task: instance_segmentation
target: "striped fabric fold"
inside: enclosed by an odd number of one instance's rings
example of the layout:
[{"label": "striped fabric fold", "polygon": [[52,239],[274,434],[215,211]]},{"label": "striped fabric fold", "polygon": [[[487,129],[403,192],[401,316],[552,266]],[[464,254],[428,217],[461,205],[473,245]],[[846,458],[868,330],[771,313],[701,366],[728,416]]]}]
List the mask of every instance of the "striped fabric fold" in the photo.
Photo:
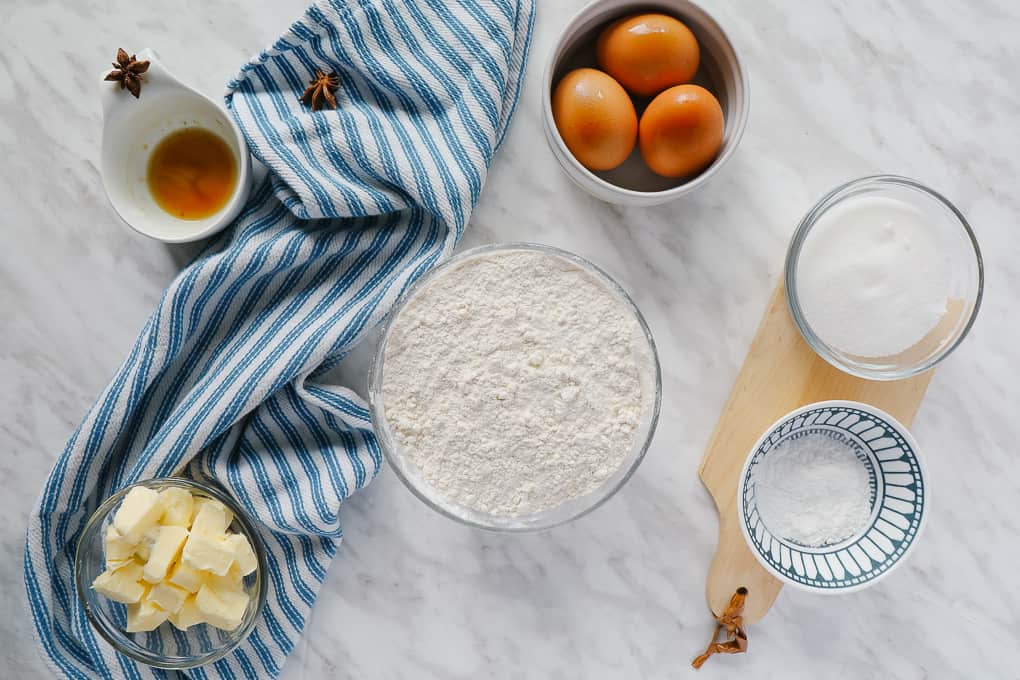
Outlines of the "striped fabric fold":
[{"label": "striped fabric fold", "polygon": [[[326,375],[383,316],[401,292],[421,274],[450,255],[477,201],[491,160],[506,132],[520,88],[534,13],[532,0],[319,0],[281,38],[246,65],[228,87],[226,105],[243,130],[251,152],[271,169],[235,222],[174,280],[144,327],[121,368],[73,434],[51,472],[29,520],[23,574],[38,644],[53,672],[68,678],[163,678],[182,675],[141,666],[114,652],[90,627],[76,598],[71,571],[77,537],[92,511],[112,492],[138,480],[183,473],[216,480],[262,523],[269,563],[267,604],[255,631],[232,654],[212,665],[187,672],[191,678],[275,678],[298,639],[342,535],[339,514],[341,502],[373,479],[382,462],[365,403],[351,390],[329,383]],[[337,110],[310,111],[297,100],[316,69],[338,73]]]}]

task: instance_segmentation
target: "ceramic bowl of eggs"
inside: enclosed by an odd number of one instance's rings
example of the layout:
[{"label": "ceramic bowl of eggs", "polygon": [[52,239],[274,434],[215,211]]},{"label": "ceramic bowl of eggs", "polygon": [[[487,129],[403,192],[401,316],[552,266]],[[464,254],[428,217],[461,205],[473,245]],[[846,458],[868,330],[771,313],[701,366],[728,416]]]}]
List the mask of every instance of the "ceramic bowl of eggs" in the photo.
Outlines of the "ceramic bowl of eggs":
[{"label": "ceramic bowl of eggs", "polygon": [[662,0],[642,4],[620,0],[595,0],[568,21],[546,63],[543,87],[544,124],[548,141],[561,167],[577,185],[599,199],[622,205],[643,206],[663,203],[690,192],[707,182],[726,162],[737,147],[747,122],[749,93],[747,77],[734,48],[723,29],[705,10],[686,0]]}]

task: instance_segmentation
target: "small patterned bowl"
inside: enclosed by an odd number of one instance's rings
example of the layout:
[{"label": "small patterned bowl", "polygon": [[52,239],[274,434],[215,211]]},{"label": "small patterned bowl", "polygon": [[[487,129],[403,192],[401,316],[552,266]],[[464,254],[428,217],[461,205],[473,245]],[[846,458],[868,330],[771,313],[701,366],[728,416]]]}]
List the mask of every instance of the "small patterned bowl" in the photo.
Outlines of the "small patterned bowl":
[{"label": "small patterned bowl", "polygon": [[[753,447],[743,468],[738,486],[739,518],[742,533],[752,552],[765,569],[781,581],[804,590],[826,594],[845,593],[862,589],[875,583],[903,562],[916,543],[928,514],[926,508],[929,492],[916,443],[907,428],[887,413],[864,403],[848,401],[824,401],[804,406],[788,414],[771,426]],[[871,513],[865,529],[839,543],[818,547],[805,546],[772,534],[757,510],[755,494],[755,468],[781,443],[806,434],[819,434],[840,439],[853,447],[858,458],[868,469]]]}]

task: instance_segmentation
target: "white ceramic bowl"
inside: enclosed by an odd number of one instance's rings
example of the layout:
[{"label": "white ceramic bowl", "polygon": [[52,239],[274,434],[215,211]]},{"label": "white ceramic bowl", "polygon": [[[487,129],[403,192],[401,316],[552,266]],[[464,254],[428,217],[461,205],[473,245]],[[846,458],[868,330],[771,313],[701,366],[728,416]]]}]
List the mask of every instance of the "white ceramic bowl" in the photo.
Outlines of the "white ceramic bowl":
[{"label": "white ceramic bowl", "polygon": [[[105,188],[111,204],[126,224],[139,233],[167,243],[189,242],[208,237],[227,226],[239,213],[250,191],[251,162],[245,139],[229,114],[217,103],[186,85],[169,72],[150,48],[137,53],[138,60],[150,60],[150,65],[138,100],[119,87],[119,83],[101,80],[109,70],[101,74],[100,91],[104,117],[101,168]],[[218,212],[202,219],[186,220],[170,215],[158,205],[148,189],[147,168],[149,158],[156,145],[170,133],[189,127],[200,127],[217,135],[228,145],[237,162],[237,181],[232,195]]]},{"label": "white ceramic bowl", "polygon": [[[555,157],[568,176],[580,187],[597,198],[612,203],[631,206],[648,206],[664,203],[696,190],[710,180],[732,156],[744,132],[749,112],[749,85],[747,76],[733,45],[722,28],[708,12],[688,0],[653,0],[649,2],[636,2],[625,0],[595,0],[577,13],[566,25],[549,55],[543,77],[543,118],[547,140]],[[707,88],[717,97],[724,112],[725,126],[723,141],[719,154],[710,166],[693,177],[676,179],[658,176],[645,165],[636,146],[630,157],[620,166],[610,171],[594,172],[583,167],[568,150],[558,131],[552,115],[551,94],[555,85],[564,74],[573,69],[585,66],[596,67],[595,44],[602,28],[620,16],[649,11],[658,11],[675,17],[687,25],[697,38],[700,48],[701,62],[693,82]],[[639,117],[647,100],[639,98],[637,105]]]},{"label": "white ceramic bowl", "polygon": [[[781,581],[801,589],[826,594],[848,593],[873,585],[901,564],[916,544],[927,518],[930,493],[916,442],[905,426],[884,411],[864,403],[849,401],[826,401],[808,405],[795,410],[774,423],[754,445],[744,465],[738,485],[739,521],[747,545],[763,567]],[[839,543],[818,547],[806,546],[775,535],[761,518],[756,505],[755,469],[780,444],[807,434],[820,434],[838,439],[852,447],[869,474],[871,513],[864,529]]]}]

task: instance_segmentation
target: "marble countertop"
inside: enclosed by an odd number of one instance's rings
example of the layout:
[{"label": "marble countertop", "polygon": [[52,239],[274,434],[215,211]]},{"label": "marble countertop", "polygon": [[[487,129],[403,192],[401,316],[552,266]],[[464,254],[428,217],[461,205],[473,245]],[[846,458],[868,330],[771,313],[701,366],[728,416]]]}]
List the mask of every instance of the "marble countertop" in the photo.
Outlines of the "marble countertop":
[{"label": "marble countertop", "polygon": [[[389,471],[343,506],[345,538],[301,642],[285,669],[284,678],[693,678],[690,661],[703,647],[712,628],[702,589],[716,539],[716,511],[696,475],[698,462],[778,277],[787,241],[801,215],[831,186],[857,176],[885,171],[914,177],[944,192],[969,216],[985,253],[986,301],[971,336],[937,371],[913,428],[926,457],[935,499],[926,534],[907,565],[870,590],[834,599],[785,590],[767,618],[749,630],[751,654],[710,660],[700,677],[1017,678],[1020,670],[1020,526],[1017,460],[1020,262],[1018,179],[1020,171],[1020,6],[1007,0],[939,4],[882,0],[811,2],[702,0],[733,36],[751,74],[751,116],[741,148],[719,177],[697,194],[655,209],[619,209],[582,194],[562,173],[543,141],[540,113],[540,77],[545,56],[560,27],[583,0],[541,2],[524,92],[507,143],[496,161],[462,246],[509,240],[536,241],[575,250],[613,273],[633,294],[655,334],[664,367],[663,414],[653,447],[635,477],[610,503],[580,521],[537,535],[499,536],[459,526],[423,507]],[[35,652],[21,579],[24,525],[45,476],[79,419],[116,369],[162,291],[194,249],[160,245],[125,229],[106,201],[98,169],[100,123],[95,78],[115,46],[155,47],[174,71],[214,95],[247,57],[271,41],[301,11],[303,1],[186,0],[168,12],[160,2],[5,0],[0,8],[0,195],[5,246],[0,251],[0,477],[3,481],[0,534],[0,664],[6,676],[27,679],[49,675]],[[366,347],[344,368],[351,383],[363,390]]]}]

